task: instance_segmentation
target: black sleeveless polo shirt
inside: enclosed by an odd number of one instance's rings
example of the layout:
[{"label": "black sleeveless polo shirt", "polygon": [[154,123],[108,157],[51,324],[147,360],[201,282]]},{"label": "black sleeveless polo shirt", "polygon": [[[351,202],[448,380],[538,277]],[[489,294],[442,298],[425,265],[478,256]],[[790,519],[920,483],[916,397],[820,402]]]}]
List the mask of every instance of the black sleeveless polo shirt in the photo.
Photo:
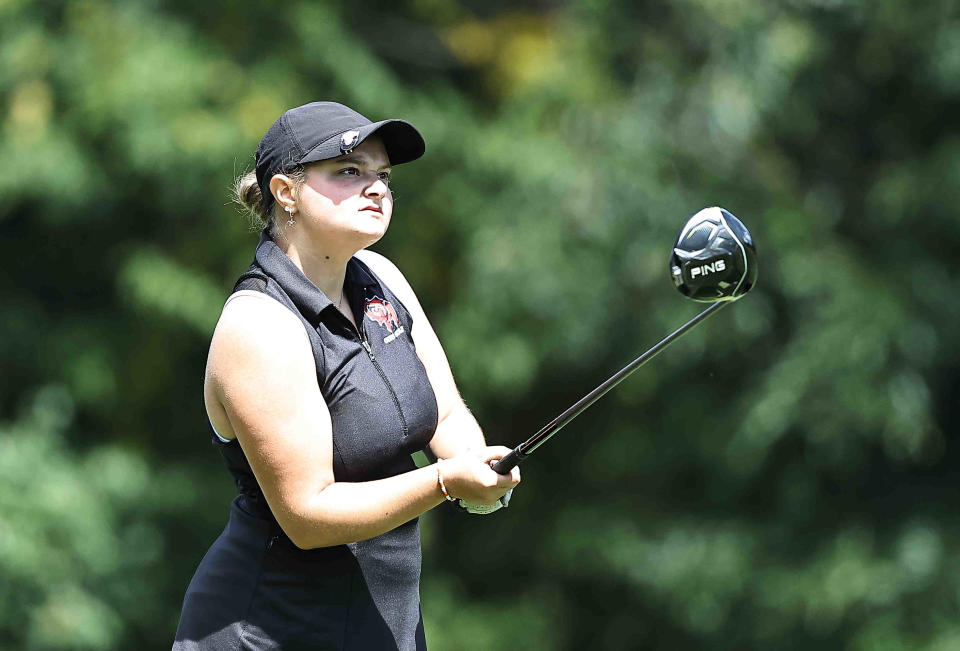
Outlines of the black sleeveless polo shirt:
[{"label": "black sleeveless polo shirt", "polygon": [[[281,530],[262,495],[238,440],[225,443],[213,438],[239,488],[227,527],[201,562],[186,595],[174,650],[218,648],[223,644],[237,644],[236,648],[425,649],[419,594],[421,555],[418,518],[372,539],[309,551],[296,548]],[[264,232],[256,250],[254,262],[234,288],[261,291],[290,309],[303,323],[317,368],[317,382],[332,419],[334,480],[360,483],[399,474],[416,468],[410,454],[423,449],[432,437],[439,419],[435,395],[411,339],[412,317],[399,300],[364,263],[354,257],[347,265],[344,293],[358,325],[357,329]]]},{"label": "black sleeveless polo shirt", "polygon": [[[310,341],[318,374],[318,383],[329,410],[333,426],[334,474],[337,481],[367,481],[395,475],[416,468],[409,455],[424,448],[434,434],[438,417],[434,392],[416,352],[411,334],[412,318],[404,306],[364,263],[354,257],[348,262],[343,296],[348,301],[358,328],[342,315],[330,299],[309,280],[265,233],[257,248],[254,262],[237,283],[235,289],[253,289],[261,291],[281,302],[302,321]],[[245,457],[238,467],[231,455],[227,462],[234,474],[253,476],[248,467],[243,468]]]}]

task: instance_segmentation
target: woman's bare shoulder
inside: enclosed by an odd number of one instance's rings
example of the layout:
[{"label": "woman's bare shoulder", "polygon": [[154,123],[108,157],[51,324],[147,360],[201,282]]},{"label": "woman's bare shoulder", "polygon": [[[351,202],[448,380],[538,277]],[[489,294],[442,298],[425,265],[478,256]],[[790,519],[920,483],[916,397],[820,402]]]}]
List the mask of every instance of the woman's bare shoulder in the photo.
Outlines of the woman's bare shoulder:
[{"label": "woman's bare shoulder", "polygon": [[291,334],[296,331],[303,331],[303,326],[291,310],[274,298],[262,292],[250,290],[241,290],[230,295],[226,301],[216,328],[215,334],[224,331],[235,333],[248,331],[252,334],[259,333],[263,335],[279,331],[285,334]]},{"label": "woman's bare shoulder", "polygon": [[207,370],[217,376],[217,370],[229,369],[251,356],[273,358],[280,362],[289,356],[301,358],[310,345],[303,325],[293,312],[275,299],[261,292],[247,290],[234,293],[227,299],[213,336]]}]

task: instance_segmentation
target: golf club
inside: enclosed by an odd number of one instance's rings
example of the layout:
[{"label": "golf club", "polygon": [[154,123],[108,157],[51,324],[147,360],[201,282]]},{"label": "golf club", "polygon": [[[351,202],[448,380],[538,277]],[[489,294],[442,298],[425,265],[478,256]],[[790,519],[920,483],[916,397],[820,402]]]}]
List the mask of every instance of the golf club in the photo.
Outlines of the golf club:
[{"label": "golf club", "polygon": [[747,293],[756,284],[757,274],[756,252],[752,237],[743,224],[729,212],[719,207],[702,209],[687,221],[678,236],[670,258],[671,276],[677,289],[687,297],[700,302],[713,304],[663,339],[556,417],[492,466],[497,473],[506,474],[596,401],[697,324]]}]

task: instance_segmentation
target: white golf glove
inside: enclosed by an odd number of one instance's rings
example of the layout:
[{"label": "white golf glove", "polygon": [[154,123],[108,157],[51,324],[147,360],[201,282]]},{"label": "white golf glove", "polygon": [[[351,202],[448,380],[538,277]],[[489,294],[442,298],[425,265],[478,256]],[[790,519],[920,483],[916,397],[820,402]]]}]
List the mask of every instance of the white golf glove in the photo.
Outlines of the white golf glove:
[{"label": "white golf glove", "polygon": [[472,514],[483,515],[490,514],[500,509],[508,506],[510,499],[512,495],[513,489],[511,489],[495,502],[491,504],[480,504],[474,503],[461,499],[456,499],[456,504],[461,508]]}]

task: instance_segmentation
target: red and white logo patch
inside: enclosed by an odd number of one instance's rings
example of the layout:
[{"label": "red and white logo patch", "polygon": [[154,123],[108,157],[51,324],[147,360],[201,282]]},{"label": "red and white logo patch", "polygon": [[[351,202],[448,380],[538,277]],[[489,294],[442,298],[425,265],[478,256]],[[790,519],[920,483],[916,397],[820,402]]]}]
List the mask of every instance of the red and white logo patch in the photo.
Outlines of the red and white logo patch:
[{"label": "red and white logo patch", "polygon": [[386,328],[391,334],[399,325],[399,320],[395,309],[387,300],[379,298],[367,299],[365,310],[365,315],[371,320]]}]

